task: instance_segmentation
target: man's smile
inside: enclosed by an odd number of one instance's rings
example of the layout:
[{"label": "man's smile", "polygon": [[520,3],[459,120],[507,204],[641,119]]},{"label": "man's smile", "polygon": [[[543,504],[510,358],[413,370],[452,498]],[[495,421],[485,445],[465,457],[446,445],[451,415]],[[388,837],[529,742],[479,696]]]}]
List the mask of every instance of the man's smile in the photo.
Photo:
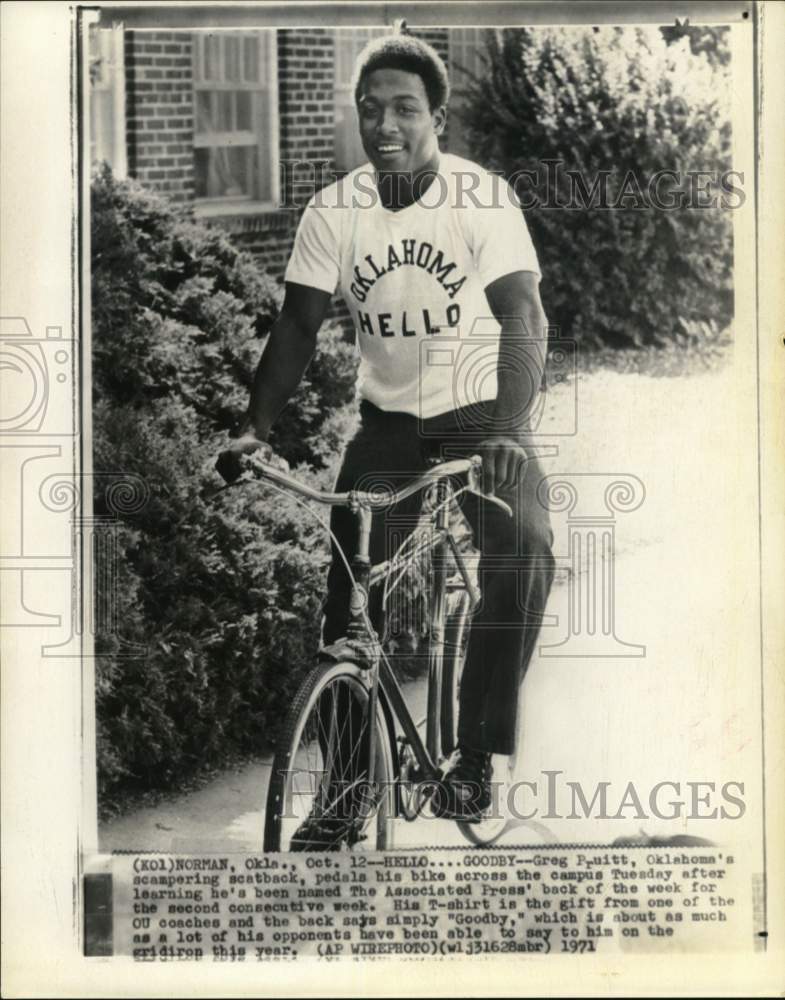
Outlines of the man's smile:
[{"label": "man's smile", "polygon": [[403,152],[405,144],[393,142],[381,142],[376,144],[376,150],[381,156],[394,155]]}]

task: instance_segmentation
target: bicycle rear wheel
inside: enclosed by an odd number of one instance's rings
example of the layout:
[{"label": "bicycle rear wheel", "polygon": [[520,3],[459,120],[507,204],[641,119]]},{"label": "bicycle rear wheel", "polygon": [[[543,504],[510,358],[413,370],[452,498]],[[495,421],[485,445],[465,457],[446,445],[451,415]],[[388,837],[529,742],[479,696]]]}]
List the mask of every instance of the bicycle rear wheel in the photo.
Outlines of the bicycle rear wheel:
[{"label": "bicycle rear wheel", "polygon": [[369,747],[368,718],[369,687],[367,674],[350,662],[317,666],[306,676],[288,714],[274,759],[267,797],[264,832],[264,851],[379,849],[391,847],[394,806],[394,747],[381,703],[377,703],[374,774],[368,774]]}]

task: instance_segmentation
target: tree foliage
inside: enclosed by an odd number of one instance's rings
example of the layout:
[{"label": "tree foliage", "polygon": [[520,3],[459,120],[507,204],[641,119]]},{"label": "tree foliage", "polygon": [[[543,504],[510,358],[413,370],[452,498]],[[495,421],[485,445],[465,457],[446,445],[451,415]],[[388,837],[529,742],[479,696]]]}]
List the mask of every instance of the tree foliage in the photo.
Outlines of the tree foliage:
[{"label": "tree foliage", "polygon": [[707,39],[694,33],[666,38],[656,28],[547,28],[489,32],[483,73],[456,83],[468,102],[463,117],[472,147],[482,151],[482,164],[509,177],[524,207],[541,262],[543,299],[551,322],[583,345],[644,346],[716,337],[732,316],[732,242],[730,210],[744,198],[740,180],[726,175],[731,168],[727,52],[724,35],[715,31]]}]

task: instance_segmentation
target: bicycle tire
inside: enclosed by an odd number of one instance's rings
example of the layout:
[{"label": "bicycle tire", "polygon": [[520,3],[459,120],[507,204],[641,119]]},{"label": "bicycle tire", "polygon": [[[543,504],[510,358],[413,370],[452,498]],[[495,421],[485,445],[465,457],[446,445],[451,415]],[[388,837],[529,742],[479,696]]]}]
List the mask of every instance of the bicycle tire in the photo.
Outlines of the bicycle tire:
[{"label": "bicycle tire", "polygon": [[[267,796],[264,829],[264,851],[365,849],[384,850],[392,845],[392,821],[394,814],[394,745],[381,701],[377,702],[376,763],[372,782],[367,777],[367,744],[363,747],[363,732],[355,732],[361,712],[366,712],[369,694],[367,673],[350,662],[317,665],[306,675],[289,710],[275,753]],[[309,839],[303,832],[305,820],[330,826],[334,836]],[[343,835],[351,828],[352,820],[357,822],[361,839]],[[352,794],[361,788],[372,791],[373,802],[369,803],[367,793]],[[338,706],[347,709],[339,729]],[[291,847],[296,833],[296,846]]]},{"label": "bicycle tire", "polygon": [[[445,657],[442,679],[442,698],[440,723],[442,746],[445,755],[450,754],[457,746],[457,728],[459,708],[460,682],[466,656],[471,625],[471,617],[468,607],[468,593],[459,591],[459,602],[445,630],[445,649],[451,653]],[[494,801],[488,816],[472,822],[455,820],[464,838],[475,846],[490,846],[502,836],[508,824],[506,813],[506,786],[512,776],[512,763],[508,761],[504,781],[498,783],[498,775],[501,769],[494,761]]]}]

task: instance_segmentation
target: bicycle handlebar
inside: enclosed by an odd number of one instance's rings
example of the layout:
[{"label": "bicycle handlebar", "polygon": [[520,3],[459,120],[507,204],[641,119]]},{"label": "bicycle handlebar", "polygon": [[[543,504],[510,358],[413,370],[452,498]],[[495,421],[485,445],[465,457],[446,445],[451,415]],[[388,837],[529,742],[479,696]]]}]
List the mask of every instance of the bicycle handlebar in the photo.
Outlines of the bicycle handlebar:
[{"label": "bicycle handlebar", "polygon": [[405,487],[395,492],[383,491],[372,492],[355,490],[339,493],[316,490],[300,482],[285,472],[251,455],[246,457],[247,464],[259,472],[264,478],[308,499],[330,506],[365,507],[370,510],[380,510],[398,503],[437,481],[450,476],[468,474],[468,489],[504,510],[511,517],[513,512],[505,502],[480,490],[476,477],[482,466],[482,458],[475,455],[468,459],[458,459],[442,463],[426,471]]}]

